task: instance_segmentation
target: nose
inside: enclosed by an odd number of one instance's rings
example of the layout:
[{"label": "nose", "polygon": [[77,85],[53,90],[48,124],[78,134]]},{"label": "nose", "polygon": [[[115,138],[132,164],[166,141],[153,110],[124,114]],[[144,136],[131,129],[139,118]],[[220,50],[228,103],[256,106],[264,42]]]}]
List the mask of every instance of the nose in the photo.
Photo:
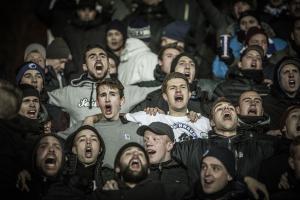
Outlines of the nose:
[{"label": "nose", "polygon": [[207,176],[211,175],[211,169],[208,167],[204,172],[205,176]]}]

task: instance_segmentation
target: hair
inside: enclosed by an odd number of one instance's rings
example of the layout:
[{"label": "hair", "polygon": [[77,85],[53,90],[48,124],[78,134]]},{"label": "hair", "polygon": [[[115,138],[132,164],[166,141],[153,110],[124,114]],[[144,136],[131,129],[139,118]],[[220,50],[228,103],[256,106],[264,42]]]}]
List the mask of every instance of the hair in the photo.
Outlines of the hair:
[{"label": "hair", "polygon": [[163,55],[166,50],[169,49],[175,49],[179,51],[181,54],[184,50],[182,47],[178,46],[177,42],[169,44],[168,44],[162,47],[161,48],[159,51],[158,55],[158,59],[161,60],[162,60]]},{"label": "hair", "polygon": [[[105,51],[107,53],[106,47],[105,49],[102,45],[98,44],[88,44],[85,49],[84,51],[83,58],[83,63],[86,63],[86,53],[92,49],[97,48],[101,49]],[[107,58],[108,60],[108,55]]]},{"label": "hair", "polygon": [[298,137],[295,137],[293,141],[291,142],[289,152],[290,150],[290,157],[294,158],[294,156],[295,156],[297,152],[296,148],[298,147],[296,146],[300,146],[300,136],[296,136]]},{"label": "hair", "polygon": [[173,72],[169,74],[165,77],[165,78],[162,84],[161,90],[162,88],[162,93],[166,93],[167,87],[168,82],[172,79],[179,78],[183,79],[186,82],[189,92],[190,90],[189,82],[187,78],[184,74],[177,72]]},{"label": "hair", "polygon": [[1,93],[0,102],[0,119],[10,119],[15,116],[18,112],[20,108],[22,101],[22,94],[21,90],[16,87],[12,84],[7,81],[0,79],[0,95]]},{"label": "hair", "polygon": [[252,89],[253,90],[246,90],[242,92],[239,96],[238,101],[238,105],[241,100],[241,96],[245,93],[249,92],[253,92],[257,93],[261,98],[261,96],[257,91]]},{"label": "hair", "polygon": [[97,82],[96,91],[97,97],[99,94],[99,90],[100,86],[106,85],[110,87],[111,88],[118,89],[120,97],[123,98],[124,96],[124,87],[121,82],[118,79],[106,78],[104,80],[98,83]]}]

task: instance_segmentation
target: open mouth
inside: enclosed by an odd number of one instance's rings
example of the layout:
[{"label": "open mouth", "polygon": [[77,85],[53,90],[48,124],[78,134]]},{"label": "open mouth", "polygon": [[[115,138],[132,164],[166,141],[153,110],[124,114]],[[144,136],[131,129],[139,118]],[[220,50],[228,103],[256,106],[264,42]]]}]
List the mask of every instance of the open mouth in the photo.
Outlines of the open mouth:
[{"label": "open mouth", "polygon": [[97,73],[101,73],[103,69],[103,65],[99,62],[96,62],[95,65],[95,69]]},{"label": "open mouth", "polygon": [[185,72],[184,74],[188,79],[190,76],[190,72]]},{"label": "open mouth", "polygon": [[107,114],[111,114],[112,112],[112,106],[108,104],[106,105],[105,106],[105,113]]},{"label": "open mouth", "polygon": [[140,169],[141,167],[141,163],[139,159],[132,159],[129,164],[131,169],[136,170]]},{"label": "open mouth", "polygon": [[154,150],[150,149],[148,150],[147,151],[148,155],[150,156],[155,154],[157,152]]},{"label": "open mouth", "polygon": [[288,82],[289,86],[292,88],[294,88],[296,84],[295,80],[291,80],[291,78]]},{"label": "open mouth", "polygon": [[183,96],[181,95],[176,95],[175,98],[175,102],[182,102],[183,100]]},{"label": "open mouth", "polygon": [[52,157],[50,157],[46,159],[45,162],[46,165],[55,165],[56,161],[56,158]]},{"label": "open mouth", "polygon": [[90,147],[86,147],[85,152],[85,157],[87,158],[91,158],[92,156],[92,148]]},{"label": "open mouth", "polygon": [[210,178],[205,178],[204,180],[204,184],[207,186],[213,184],[214,182],[214,180]]},{"label": "open mouth", "polygon": [[300,131],[300,125],[297,125],[296,130],[299,131]]},{"label": "open mouth", "polygon": [[248,111],[248,115],[252,116],[257,115],[257,111],[256,107],[251,107]]},{"label": "open mouth", "polygon": [[223,117],[224,120],[232,120],[231,114],[229,113],[225,113]]},{"label": "open mouth", "polygon": [[250,64],[251,68],[256,68],[257,66],[257,65],[256,61],[251,62],[251,66]]},{"label": "open mouth", "polygon": [[27,113],[28,117],[31,118],[35,118],[36,116],[37,111],[35,110],[29,110]]}]

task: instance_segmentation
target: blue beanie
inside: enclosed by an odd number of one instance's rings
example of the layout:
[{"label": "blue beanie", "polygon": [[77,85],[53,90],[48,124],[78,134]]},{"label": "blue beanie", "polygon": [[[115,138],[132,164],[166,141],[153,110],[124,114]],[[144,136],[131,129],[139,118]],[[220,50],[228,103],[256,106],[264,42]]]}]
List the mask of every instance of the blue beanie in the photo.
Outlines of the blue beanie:
[{"label": "blue beanie", "polygon": [[24,74],[27,70],[36,70],[40,72],[42,76],[44,82],[45,80],[45,76],[44,69],[37,64],[33,62],[26,62],[22,64],[17,71],[16,80],[16,84],[19,85],[22,78]]},{"label": "blue beanie", "polygon": [[167,37],[171,39],[178,40],[176,41],[184,42],[185,40],[186,35],[190,28],[190,24],[187,22],[179,20],[177,20],[173,22],[168,24],[168,25],[164,27],[162,34],[162,37]]}]

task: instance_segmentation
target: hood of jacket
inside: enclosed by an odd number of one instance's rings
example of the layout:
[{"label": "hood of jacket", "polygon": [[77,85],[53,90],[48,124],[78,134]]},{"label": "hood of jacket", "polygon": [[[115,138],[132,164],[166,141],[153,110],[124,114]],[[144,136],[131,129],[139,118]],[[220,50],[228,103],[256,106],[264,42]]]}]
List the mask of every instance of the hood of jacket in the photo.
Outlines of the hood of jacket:
[{"label": "hood of jacket", "polygon": [[147,52],[151,52],[150,48],[141,40],[134,38],[128,38],[126,41],[124,50],[121,53],[120,60],[121,62],[125,62],[131,57],[140,53]]}]

